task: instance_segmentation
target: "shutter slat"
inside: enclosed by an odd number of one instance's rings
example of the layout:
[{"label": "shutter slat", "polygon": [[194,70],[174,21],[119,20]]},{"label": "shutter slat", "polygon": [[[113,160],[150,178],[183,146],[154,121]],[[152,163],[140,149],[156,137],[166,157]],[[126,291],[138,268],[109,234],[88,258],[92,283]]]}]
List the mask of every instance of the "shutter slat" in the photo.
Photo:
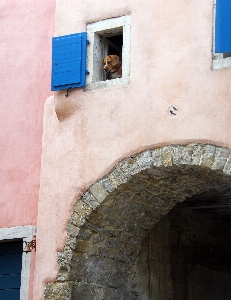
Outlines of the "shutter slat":
[{"label": "shutter slat", "polygon": [[0,243],[0,299],[9,300],[19,300],[20,296],[21,276],[22,263],[23,241],[14,241],[12,242],[6,242]]},{"label": "shutter slat", "polygon": [[81,33],[69,35],[66,36],[56,37],[52,39],[52,90],[59,90],[80,87],[85,85],[86,68],[86,32]]},{"label": "shutter slat", "polygon": [[73,83],[80,83],[81,78],[80,77],[80,71],[79,73],[80,67],[80,63],[78,64],[71,64],[68,69],[68,66],[64,66],[59,69],[55,69],[54,74],[55,74],[53,82],[53,85],[56,86],[67,84],[67,85],[70,84],[71,85]]},{"label": "shutter slat", "polygon": [[[70,72],[63,72],[59,74],[58,73],[55,80],[54,81],[54,86],[60,86],[65,84],[69,85],[73,84],[77,82],[80,82],[80,80],[78,76],[78,74],[76,74],[76,77],[72,75],[70,75]],[[64,80],[63,78],[64,76]]]},{"label": "shutter slat", "polygon": [[216,7],[215,28],[215,51],[216,53],[220,53],[231,52],[231,0],[216,0]]},{"label": "shutter slat", "polygon": [[79,56],[79,53],[81,52],[74,52],[66,54],[67,53],[61,52],[63,53],[59,53],[56,55],[56,59],[54,61],[54,65],[55,63],[54,67],[56,65],[60,63],[64,63],[70,61],[74,61],[78,60],[81,61],[81,56]]},{"label": "shutter slat", "polygon": [[0,290],[0,299],[5,300],[19,300],[20,298],[20,289],[10,289],[8,290]]},{"label": "shutter slat", "polygon": [[80,60],[75,60],[77,61],[71,61],[63,63],[62,62],[58,64],[56,64],[54,69],[55,71],[60,70],[70,70],[71,72],[72,68],[79,68],[79,66],[81,62]]},{"label": "shutter slat", "polygon": [[53,38],[53,43],[59,45],[66,45],[77,44],[81,43],[81,41],[82,33],[73,34],[61,36]]},{"label": "shutter slat", "polygon": [[76,47],[73,45],[69,46],[68,44],[65,49],[65,51],[64,52],[64,47],[56,50],[55,52],[54,50],[54,54],[56,58],[61,59],[64,57],[72,57],[70,56],[74,57],[77,56],[77,57],[79,56],[80,58],[81,49],[81,45],[76,45]]},{"label": "shutter slat", "polygon": [[7,289],[20,288],[21,284],[21,274],[12,274],[10,275],[0,275],[0,289]]},{"label": "shutter slat", "polygon": [[0,256],[0,274],[3,275],[10,274],[21,273],[22,265],[22,254],[17,254],[15,255],[10,255]]}]

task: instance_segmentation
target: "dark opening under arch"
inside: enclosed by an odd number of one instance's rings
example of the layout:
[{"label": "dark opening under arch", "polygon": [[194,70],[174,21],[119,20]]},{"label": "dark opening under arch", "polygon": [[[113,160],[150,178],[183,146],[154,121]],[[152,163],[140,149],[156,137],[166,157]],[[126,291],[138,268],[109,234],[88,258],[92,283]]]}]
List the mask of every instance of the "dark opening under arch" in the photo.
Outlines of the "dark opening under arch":
[{"label": "dark opening under arch", "polygon": [[[68,237],[63,252],[58,253],[59,272],[56,282],[47,284],[45,294],[45,299],[85,300],[108,299],[112,300],[127,299],[191,299],[190,285],[182,290],[180,280],[184,281],[188,273],[177,274],[175,260],[180,260],[179,256],[175,255],[171,262],[174,252],[169,251],[177,245],[189,252],[192,248],[187,246],[192,237],[185,239],[185,244],[174,241],[169,238],[172,229],[166,225],[170,219],[174,224],[181,216],[182,224],[182,230],[178,229],[171,233],[184,235],[194,225],[188,221],[188,215],[197,210],[199,214],[193,216],[195,223],[211,209],[207,224],[213,224],[213,215],[227,221],[224,226],[224,232],[228,232],[230,209],[228,198],[231,191],[231,184],[230,180],[231,166],[230,149],[209,145],[191,144],[189,145],[172,145],[145,151],[124,160],[117,164],[111,172],[91,186],[75,204],[73,213],[67,228]],[[162,284],[164,289],[160,288],[158,296],[156,283],[158,276],[155,265],[151,268],[150,261],[147,257],[150,253],[149,245],[156,239],[161,246],[161,222],[165,221],[166,229],[163,234],[167,232],[169,236],[165,240],[165,250],[161,251],[167,261],[163,265],[167,268]],[[219,263],[218,269],[223,266],[222,270],[217,270],[214,264],[211,272],[225,272],[223,279],[230,283],[231,275],[226,266],[230,263],[225,258],[225,263]],[[220,243],[225,250],[210,259],[215,259],[231,250],[230,241],[223,239]],[[207,249],[211,245],[215,235],[211,234],[211,240],[204,244]],[[188,264],[195,265],[189,260],[184,262],[180,271],[186,272],[183,265]],[[200,241],[194,238],[194,246]],[[211,268],[212,264],[208,259],[207,264]],[[225,205],[222,199],[227,199]],[[194,233],[198,232],[198,225]],[[184,226],[185,221],[189,227]],[[166,221],[166,215],[170,218]],[[196,271],[192,274],[196,277]]]}]

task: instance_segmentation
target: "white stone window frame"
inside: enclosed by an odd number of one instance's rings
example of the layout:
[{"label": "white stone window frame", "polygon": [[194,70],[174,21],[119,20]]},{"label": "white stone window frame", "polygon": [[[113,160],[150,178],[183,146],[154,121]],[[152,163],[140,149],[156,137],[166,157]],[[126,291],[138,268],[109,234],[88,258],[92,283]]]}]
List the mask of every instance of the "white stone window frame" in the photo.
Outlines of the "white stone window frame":
[{"label": "white stone window frame", "polygon": [[223,55],[223,53],[215,53],[215,27],[216,9],[216,0],[214,0],[213,15],[213,39],[212,56],[212,70],[219,70],[229,68],[231,67],[231,57],[224,58]]},{"label": "white stone window frame", "polygon": [[[129,15],[108,19],[88,24],[87,27],[87,37],[89,44],[87,47],[87,69],[89,73],[86,78],[86,84],[85,89],[86,91],[106,88],[120,86],[128,85],[130,80],[130,46],[131,24],[131,16]],[[100,40],[100,36],[106,36],[109,32],[115,35],[119,34],[123,34],[122,62],[122,77],[120,78],[103,81],[102,79],[102,69],[101,71],[102,60],[105,55],[105,46]]]},{"label": "white stone window frame", "polygon": [[[24,243],[25,241],[29,242],[32,240],[33,236],[36,236],[36,227],[32,226],[33,225],[29,225],[27,226],[21,226],[5,228],[0,228],[0,241],[9,242],[19,239],[22,239]],[[23,252],[22,257],[22,264],[21,279],[20,296],[20,300],[28,300],[29,296],[30,273],[31,259],[31,252],[27,253]]]}]

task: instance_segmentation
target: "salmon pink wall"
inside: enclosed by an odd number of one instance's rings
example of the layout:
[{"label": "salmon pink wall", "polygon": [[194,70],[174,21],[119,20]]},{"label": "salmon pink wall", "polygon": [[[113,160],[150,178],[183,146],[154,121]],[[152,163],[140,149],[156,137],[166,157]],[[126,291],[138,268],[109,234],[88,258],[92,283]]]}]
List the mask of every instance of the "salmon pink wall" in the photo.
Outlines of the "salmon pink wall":
[{"label": "salmon pink wall", "polygon": [[1,87],[0,98],[0,202],[1,211],[0,227],[7,227],[31,224],[35,225],[37,217],[37,208],[39,192],[40,166],[42,127],[42,118],[45,99],[51,94],[50,90],[51,40],[54,30],[55,0],[19,0],[0,0],[0,26],[1,30],[0,39],[0,82]]},{"label": "salmon pink wall", "polygon": [[[85,31],[88,23],[129,14],[131,15],[131,40],[130,85],[93,91],[73,90],[66,99],[65,95],[66,91],[58,92],[47,100],[45,107],[40,198],[39,207],[34,300],[42,300],[45,283],[55,281],[57,273],[57,251],[62,251],[66,237],[66,228],[72,212],[74,203],[89,186],[111,170],[117,162],[128,156],[159,145],[174,143],[206,142],[231,148],[231,124],[230,120],[231,110],[231,70],[211,71],[212,55],[213,1],[183,1],[179,0],[165,2],[157,0],[142,1],[138,0],[97,1],[93,0],[57,0],[56,13],[56,36]],[[174,116],[170,115],[168,110],[171,105],[178,107],[178,114]]]}]

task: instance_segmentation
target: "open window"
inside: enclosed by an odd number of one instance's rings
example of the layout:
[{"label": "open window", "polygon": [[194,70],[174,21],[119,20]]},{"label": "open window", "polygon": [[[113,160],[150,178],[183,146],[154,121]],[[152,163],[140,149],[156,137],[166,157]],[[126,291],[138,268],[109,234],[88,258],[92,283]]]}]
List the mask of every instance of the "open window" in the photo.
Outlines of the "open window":
[{"label": "open window", "polygon": [[213,70],[217,70],[231,67],[231,0],[214,0],[214,14],[213,45],[213,65],[212,63]]},{"label": "open window", "polygon": [[[103,50],[103,57],[105,57],[109,55],[117,55],[119,58],[120,62],[122,62],[122,58],[123,40],[123,35],[122,30],[118,35],[118,31],[114,36],[113,32],[110,32],[101,38]],[[107,80],[111,80],[110,79],[109,73],[105,72],[102,69],[102,79],[103,81]]]},{"label": "open window", "polygon": [[[89,72],[86,79],[86,85],[85,89],[88,90],[99,89],[108,87],[121,85],[125,85],[129,83],[130,69],[130,16],[121,16],[123,17],[114,18],[88,24],[87,29],[87,37],[89,41],[89,45],[87,48],[87,68]],[[108,74],[101,69],[102,61],[104,57],[112,54],[117,55],[122,63],[122,78],[113,79],[109,80]]]}]

